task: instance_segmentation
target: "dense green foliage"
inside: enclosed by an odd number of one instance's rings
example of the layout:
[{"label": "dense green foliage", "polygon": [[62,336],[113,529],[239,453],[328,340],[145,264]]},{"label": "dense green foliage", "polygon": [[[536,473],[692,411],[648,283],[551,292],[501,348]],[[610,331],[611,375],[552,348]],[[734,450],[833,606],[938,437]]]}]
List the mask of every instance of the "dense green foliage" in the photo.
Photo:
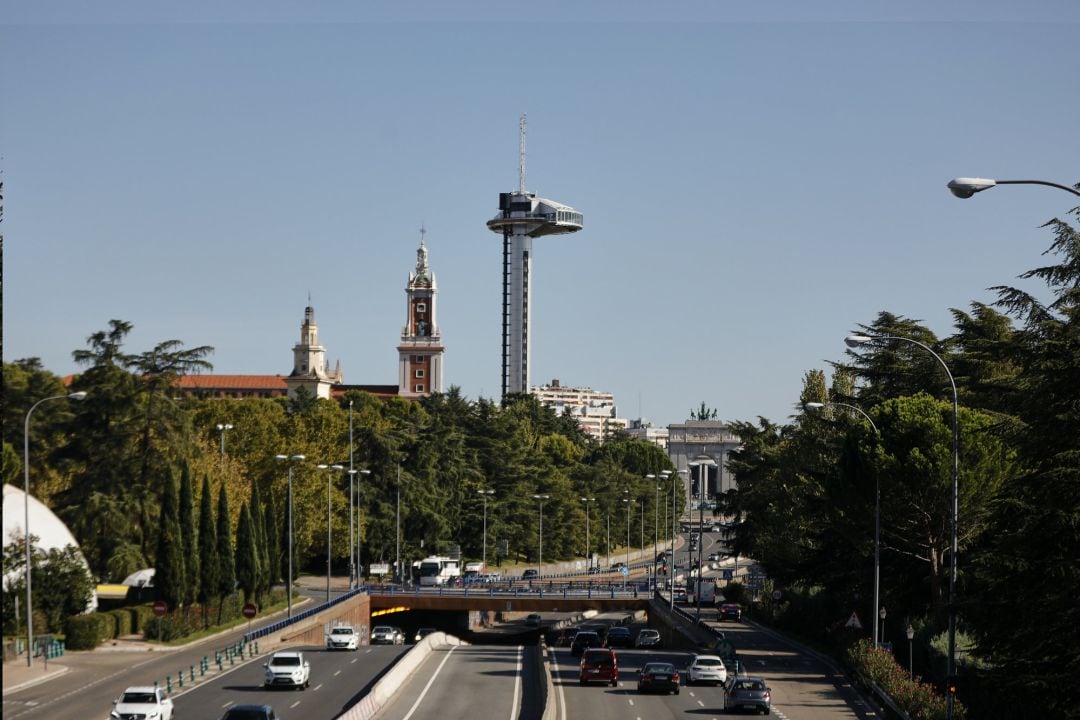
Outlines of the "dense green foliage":
[{"label": "dense green foliage", "polygon": [[801,403],[827,403],[822,413],[801,412],[786,426],[762,420],[734,424],[743,444],[728,461],[739,488],[724,499],[723,509],[739,520],[734,531],[735,549],[760,561],[777,587],[784,588],[782,607],[765,607],[768,615],[817,641],[845,648],[856,637],[844,623],[854,611],[866,628],[878,615],[873,603],[875,499],[880,488],[881,548],[881,605],[888,610],[883,637],[896,641],[909,623],[926,630],[917,673],[944,681],[943,635],[946,625],[950,557],[953,394],[949,379],[932,353],[907,340],[925,344],[951,369],[959,400],[959,480],[957,609],[962,637],[974,638],[959,657],[958,689],[974,715],[987,718],[1027,716],[1069,717],[1080,704],[1080,603],[1080,359],[1080,235],[1067,222],[1048,222],[1056,237],[1047,253],[1058,260],[1020,276],[1045,282],[1050,300],[1010,287],[997,287],[999,310],[975,302],[970,313],[954,310],[955,333],[943,340],[918,322],[885,311],[855,331],[872,339],[836,364],[830,389],[821,370],[806,373]]}]

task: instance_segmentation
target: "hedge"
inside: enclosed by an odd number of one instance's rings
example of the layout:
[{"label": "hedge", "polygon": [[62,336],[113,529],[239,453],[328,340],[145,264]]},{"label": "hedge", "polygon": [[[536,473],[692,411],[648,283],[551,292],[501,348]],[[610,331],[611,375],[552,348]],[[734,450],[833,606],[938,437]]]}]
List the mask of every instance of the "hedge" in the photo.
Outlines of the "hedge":
[{"label": "hedge", "polygon": [[91,613],[67,618],[65,625],[66,648],[70,650],[86,650],[96,648],[107,637],[111,637],[112,630],[115,626],[115,620],[110,616],[100,613]]},{"label": "hedge", "polygon": [[132,634],[132,618],[131,613],[125,608],[110,611],[106,613],[114,619],[114,625],[112,637],[116,638]]},{"label": "hedge", "polygon": [[[946,699],[935,691],[933,684],[916,682],[909,677],[907,671],[898,664],[891,652],[881,648],[874,648],[869,640],[862,639],[848,650],[848,659],[857,672],[878,684],[885,693],[914,720],[943,720],[946,716]],[[954,700],[954,719],[963,720],[966,716],[966,710],[959,701]]]}]

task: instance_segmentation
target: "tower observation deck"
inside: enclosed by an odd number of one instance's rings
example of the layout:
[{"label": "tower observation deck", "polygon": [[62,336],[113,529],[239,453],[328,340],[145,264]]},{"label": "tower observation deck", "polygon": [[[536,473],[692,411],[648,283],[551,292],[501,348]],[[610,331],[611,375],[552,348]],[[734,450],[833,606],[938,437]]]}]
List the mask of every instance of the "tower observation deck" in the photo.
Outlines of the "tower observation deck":
[{"label": "tower observation deck", "polygon": [[533,238],[549,235],[573,233],[583,228],[583,215],[569,206],[526,192],[524,186],[524,115],[521,124],[521,149],[520,186],[518,192],[499,193],[499,214],[487,222],[487,228],[503,236],[502,351],[502,395],[528,392],[531,351],[531,289],[530,276]]}]

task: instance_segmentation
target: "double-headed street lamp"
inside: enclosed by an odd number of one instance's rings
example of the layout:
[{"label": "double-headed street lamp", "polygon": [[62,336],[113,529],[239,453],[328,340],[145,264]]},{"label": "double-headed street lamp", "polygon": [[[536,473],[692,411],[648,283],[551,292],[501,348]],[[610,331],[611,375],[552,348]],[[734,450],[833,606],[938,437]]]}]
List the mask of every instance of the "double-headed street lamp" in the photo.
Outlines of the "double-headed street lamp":
[{"label": "double-headed street lamp", "polygon": [[539,544],[538,567],[538,580],[542,577],[543,573],[542,562],[543,538],[543,505],[544,501],[550,498],[550,495],[544,494],[535,494],[531,496],[539,502]]},{"label": "double-headed street lamp", "polygon": [[275,460],[282,462],[287,462],[288,468],[287,503],[288,526],[287,541],[288,565],[286,594],[287,592],[287,617],[291,618],[292,602],[293,564],[293,506],[292,471],[294,463],[305,460],[305,456],[301,454],[291,455],[275,455]]},{"label": "double-headed street lamp", "polygon": [[225,432],[234,428],[233,424],[225,424],[219,423],[215,426],[220,435],[220,456],[223,463],[224,459],[225,449]]},{"label": "double-headed street lamp", "polygon": [[[327,472],[327,521],[328,525],[327,532],[327,565],[326,588],[326,601],[330,602],[331,584],[331,565],[332,529],[331,506],[331,477],[332,473]],[[337,464],[333,465],[319,464],[316,468],[327,470],[335,470],[339,471],[344,470],[344,466]]]},{"label": "double-headed street lamp", "polygon": [[703,529],[703,519],[706,491],[706,485],[708,478],[708,468],[717,466],[715,460],[703,454],[696,457],[694,461],[688,462],[688,466],[698,468],[699,484],[699,500],[698,504],[699,514],[697,570],[695,592],[696,618],[700,621],[701,607],[701,601],[702,565],[704,544]]},{"label": "double-headed street lamp", "polygon": [[476,492],[483,497],[483,547],[482,552],[484,572],[488,573],[486,561],[486,550],[487,546],[486,541],[486,519],[488,498],[493,495],[495,491],[492,489],[481,489]]},{"label": "double-headed street lamp", "polygon": [[966,199],[977,193],[999,185],[1012,184],[1029,184],[1049,186],[1064,190],[1080,197],[1080,191],[1067,185],[1041,180],[998,180],[983,178],[962,177],[951,180],[947,185],[952,194],[959,198]]},{"label": "double-headed street lamp", "polygon": [[[874,612],[881,607],[880,602],[880,479],[875,471],[875,519],[874,542],[874,567],[873,604]],[[862,415],[880,439],[880,431],[867,413],[857,406],[845,403],[837,402],[820,403],[816,402],[809,402],[804,405],[808,411],[819,412],[827,406],[841,407],[853,410]],[[878,625],[875,621],[873,635],[873,647],[879,647]]]},{"label": "double-headed street lamp", "polygon": [[31,569],[32,565],[30,523],[30,480],[29,467],[30,463],[29,444],[31,415],[38,406],[46,402],[59,399],[82,400],[86,398],[88,392],[82,391],[45,397],[33,404],[27,412],[24,424],[24,521],[26,601],[27,653],[27,666],[32,667],[33,643],[32,597]]},{"label": "double-headed street lamp", "polygon": [[[952,488],[950,569],[948,591],[948,646],[947,669],[948,682],[953,683],[955,674],[956,611],[955,602],[955,590],[957,570],[958,538],[958,455],[959,451],[958,422],[958,395],[953,375],[942,358],[928,346],[916,340],[899,336],[879,336],[875,338],[862,335],[851,335],[844,339],[849,348],[855,348],[874,341],[897,340],[913,344],[921,348],[933,356],[945,371],[951,386],[953,399],[952,446]],[[946,700],[946,714],[949,719],[953,716],[954,698],[952,693],[948,693]]]},{"label": "double-headed street lamp", "polygon": [[595,501],[595,497],[581,497],[580,500],[586,504],[586,544],[585,549],[586,569],[587,573],[592,567],[590,537],[590,523],[589,504]]},{"label": "double-headed street lamp", "polygon": [[626,536],[626,557],[624,573],[624,587],[625,589],[626,579],[629,573],[630,559],[630,529],[631,525],[630,510],[635,501],[631,498],[627,497],[622,500],[626,505],[627,513]]}]

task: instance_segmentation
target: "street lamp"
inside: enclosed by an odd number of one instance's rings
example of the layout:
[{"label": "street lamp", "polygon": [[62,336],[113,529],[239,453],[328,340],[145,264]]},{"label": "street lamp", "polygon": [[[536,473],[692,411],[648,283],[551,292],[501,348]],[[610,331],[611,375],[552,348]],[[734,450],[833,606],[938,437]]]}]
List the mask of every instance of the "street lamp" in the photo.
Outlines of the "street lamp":
[{"label": "street lamp", "polygon": [[913,642],[915,631],[912,625],[908,624],[906,628],[906,636],[909,642],[909,678],[913,680]]},{"label": "street lamp", "polygon": [[[330,602],[331,568],[331,547],[332,531],[331,508],[331,473],[327,472],[327,520],[328,524],[327,533],[327,566],[326,589],[326,601]],[[341,465],[337,464],[333,465],[319,464],[316,468],[327,470],[336,470],[340,471],[345,468]]]},{"label": "street lamp", "polygon": [[396,580],[399,585],[402,581],[400,543],[400,534],[401,482],[401,464],[405,458],[400,458],[397,462],[397,476],[396,509],[395,533],[396,543],[396,553],[395,566]]},{"label": "street lamp", "polygon": [[708,468],[717,466],[716,462],[707,455],[701,454],[687,465],[698,468],[699,484],[699,500],[698,504],[699,514],[697,571],[695,593],[696,618],[700,621],[701,607],[700,598],[701,594],[702,572],[702,556],[704,547],[703,526],[703,520],[705,497],[705,487],[708,477]]},{"label": "street lamp", "polygon": [[671,549],[671,573],[672,585],[670,591],[670,607],[673,612],[674,609],[674,595],[675,583],[677,576],[675,564],[675,546],[676,536],[679,526],[677,519],[677,507],[676,480],[679,475],[688,476],[688,470],[678,470],[677,473],[671,475],[672,481],[672,506]]},{"label": "street lamp", "polygon": [[586,569],[587,573],[591,569],[592,563],[591,559],[590,528],[589,503],[595,501],[595,497],[581,497],[580,500],[586,503],[586,545],[585,549]]},{"label": "street lamp", "polygon": [[533,494],[532,498],[539,500],[539,545],[538,568],[538,579],[542,578],[542,560],[543,538],[543,506],[544,500],[549,499],[550,496],[546,494]]},{"label": "street lamp", "polygon": [[881,627],[881,637],[883,642],[885,622],[887,614],[885,606],[881,606],[879,612],[879,616]]},{"label": "street lamp", "polygon": [[27,638],[27,666],[32,668],[33,642],[31,565],[32,561],[31,552],[30,517],[29,508],[30,502],[29,447],[30,425],[31,415],[38,406],[51,400],[66,399],[81,401],[86,398],[88,392],[82,391],[45,397],[33,404],[27,412],[24,425],[24,531],[26,574],[26,616]]},{"label": "street lamp", "polygon": [[292,473],[293,463],[304,460],[306,456],[299,454],[294,455],[276,455],[275,459],[280,462],[288,462],[288,468],[287,504],[288,526],[287,550],[288,556],[288,572],[286,592],[287,596],[287,617],[291,619],[293,572],[293,506]]},{"label": "street lamp", "polygon": [[627,512],[626,539],[626,559],[624,573],[624,579],[623,584],[625,590],[626,580],[629,574],[630,554],[630,526],[631,522],[630,517],[630,509],[635,500],[628,498],[623,498],[623,501],[626,505]]},{"label": "street lamp", "polygon": [[[950,570],[948,592],[948,637],[947,682],[953,682],[955,673],[956,613],[955,608],[955,589],[957,570],[958,536],[958,400],[955,382],[951,372],[942,358],[928,346],[913,339],[897,336],[879,336],[876,340],[900,340],[919,346],[933,356],[945,371],[950,381],[953,397],[952,448],[952,489]],[[850,349],[872,342],[875,338],[863,335],[851,335],[845,338],[845,342]],[[951,720],[954,709],[954,695],[948,692],[946,702],[946,717]]]},{"label": "street lamp", "polygon": [[483,548],[482,552],[483,560],[484,572],[487,573],[486,556],[486,516],[488,497],[494,495],[494,489],[481,489],[476,492],[483,497]]},{"label": "street lamp", "polygon": [[220,423],[215,426],[220,435],[220,455],[223,463],[225,451],[225,432],[234,428],[233,424],[222,424]]},{"label": "street lamp", "polygon": [[[875,519],[874,542],[874,573],[873,608],[880,608],[880,479],[875,472]],[[819,412],[827,406],[843,407],[854,410],[862,415],[880,438],[880,432],[875,424],[868,414],[859,407],[849,404],[837,402],[820,403],[814,402],[809,402],[804,405],[807,410],[814,412]],[[873,633],[873,647],[878,647],[879,643],[878,626],[875,622]]]},{"label": "street lamp", "polygon": [[1049,186],[1064,190],[1080,197],[1080,191],[1067,185],[1041,180],[998,180],[982,178],[961,177],[951,180],[947,185],[952,194],[959,198],[966,199],[977,193],[991,188],[997,185],[1012,184],[1029,184]]}]

